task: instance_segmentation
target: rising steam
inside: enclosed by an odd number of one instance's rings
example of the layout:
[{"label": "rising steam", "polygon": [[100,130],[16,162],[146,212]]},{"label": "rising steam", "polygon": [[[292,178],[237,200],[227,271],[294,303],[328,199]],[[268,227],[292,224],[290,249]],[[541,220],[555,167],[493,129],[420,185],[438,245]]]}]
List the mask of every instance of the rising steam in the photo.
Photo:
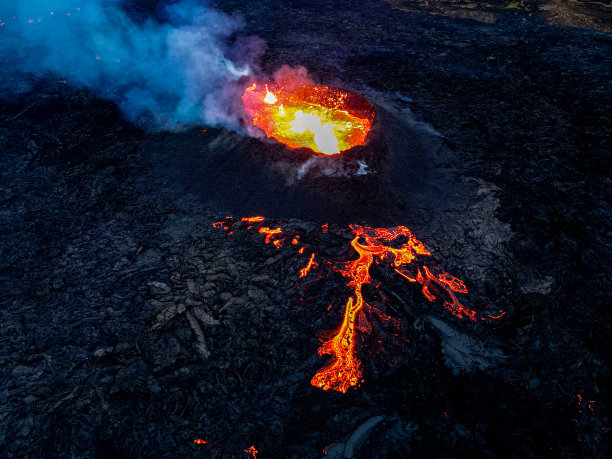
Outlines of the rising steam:
[{"label": "rising steam", "polygon": [[240,77],[251,73],[263,50],[263,42],[256,38],[235,38],[242,25],[239,18],[231,17],[202,5],[203,1],[181,0],[165,7],[160,13],[161,20],[149,18],[143,21],[136,21],[126,13],[120,0],[0,0],[0,72],[14,76],[26,73],[42,76],[50,73],[58,75],[73,84],[90,87],[101,97],[114,100],[130,120],[138,122],[147,121],[147,126],[156,129],[179,129],[202,124],[241,129],[240,96],[243,86],[236,83]]}]

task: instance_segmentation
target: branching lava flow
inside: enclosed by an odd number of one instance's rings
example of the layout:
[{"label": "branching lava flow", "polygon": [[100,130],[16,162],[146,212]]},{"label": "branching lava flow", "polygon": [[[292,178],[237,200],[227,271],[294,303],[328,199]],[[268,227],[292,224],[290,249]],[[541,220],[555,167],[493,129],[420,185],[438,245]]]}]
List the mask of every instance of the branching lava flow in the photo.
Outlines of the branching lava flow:
[{"label": "branching lava flow", "polygon": [[[356,323],[368,305],[363,295],[363,285],[371,283],[370,269],[375,260],[388,263],[395,272],[410,282],[420,284],[422,293],[430,302],[441,301],[444,308],[458,318],[467,318],[473,321],[500,318],[504,313],[497,316],[483,315],[467,307],[458,300],[457,293],[466,294],[467,289],[463,281],[435,267],[429,267],[424,263],[423,258],[431,255],[422,242],[417,239],[407,227],[377,228],[349,225],[353,235],[351,246],[358,256],[355,260],[343,263],[326,262],[350,281],[346,285],[352,289],[353,295],[347,299],[341,324],[331,339],[324,341],[318,351],[320,355],[328,355],[332,357],[329,363],[317,372],[311,379],[311,384],[324,390],[333,390],[345,393],[350,387],[358,385],[362,378],[361,362],[356,355],[356,342],[358,338]],[[301,245],[297,252],[302,254],[310,248],[300,240],[300,235],[287,235],[281,227],[272,228],[262,225],[265,217],[255,217],[243,218],[240,222],[228,216],[224,221],[217,222],[212,225],[232,233],[237,225],[245,226],[266,235],[264,243],[271,243],[279,249],[287,238],[294,247]],[[311,252],[307,264],[299,273],[300,279],[306,276],[319,265],[315,261],[315,252]],[[329,232],[329,225],[323,225],[322,232]]]}]

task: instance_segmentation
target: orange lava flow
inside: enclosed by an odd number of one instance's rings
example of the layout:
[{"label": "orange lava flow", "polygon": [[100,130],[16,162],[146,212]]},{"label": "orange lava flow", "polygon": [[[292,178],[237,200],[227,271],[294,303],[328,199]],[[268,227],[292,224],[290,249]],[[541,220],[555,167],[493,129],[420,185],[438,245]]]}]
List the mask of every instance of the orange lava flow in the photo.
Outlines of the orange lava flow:
[{"label": "orange lava flow", "polygon": [[435,283],[447,293],[451,300],[444,300],[444,307],[459,318],[467,317],[473,320],[477,320],[476,312],[467,308],[459,302],[454,292],[463,293],[467,293],[468,291],[464,283],[460,280],[447,273],[442,273],[436,276],[431,273],[427,266],[423,266],[421,270],[425,273],[425,277],[418,273],[417,279],[423,286],[423,292],[429,301],[435,301],[436,295],[431,293],[431,282]]},{"label": "orange lava flow", "polygon": [[307,147],[317,153],[328,155],[334,155],[358,145],[364,145],[375,114],[374,108],[363,97],[349,91],[339,88],[303,83],[298,85],[269,83],[264,85],[255,83],[244,91],[242,98],[244,107],[250,116],[254,125],[262,129],[268,138],[272,138],[292,149]]},{"label": "orange lava flow", "polygon": [[[342,322],[334,337],[322,344],[318,351],[320,355],[332,355],[332,361],[313,376],[311,384],[324,390],[330,389],[345,393],[349,387],[357,385],[361,377],[360,363],[355,354],[355,322],[359,313],[366,304],[362,294],[362,286],[370,282],[369,270],[377,256],[380,260],[389,259],[393,262],[394,270],[411,282],[419,282],[423,286],[422,291],[429,301],[435,301],[443,291],[451,298],[444,302],[444,306],[458,317],[467,317],[476,321],[476,312],[468,309],[459,302],[453,292],[467,293],[467,289],[462,281],[446,273],[442,273],[436,276],[424,265],[418,270],[415,278],[400,268],[411,264],[418,255],[429,256],[430,252],[425,247],[423,243],[417,239],[407,227],[401,226],[394,228],[373,228],[350,225],[355,236],[351,242],[351,246],[359,255],[357,259],[348,263],[340,273],[349,278],[348,286],[353,287],[354,296],[349,298],[346,304]],[[394,247],[388,243],[400,246]]]},{"label": "orange lava flow", "polygon": [[[455,293],[467,294],[468,290],[463,281],[435,267],[431,268],[424,264],[420,257],[425,257],[431,255],[422,242],[417,239],[407,227],[377,228],[349,225],[354,236],[350,244],[358,255],[356,259],[332,268],[349,279],[347,286],[353,289],[353,294],[346,302],[341,324],[331,339],[324,341],[318,350],[319,355],[330,355],[332,360],[312,377],[311,384],[324,390],[333,390],[345,393],[351,387],[358,385],[362,378],[361,363],[356,355],[357,331],[357,320],[365,307],[369,307],[363,296],[363,285],[371,283],[370,270],[373,264],[385,262],[390,265],[391,269],[410,282],[420,284],[423,295],[430,301],[441,301],[446,309],[458,318],[468,318],[473,321],[486,319],[475,311],[462,304]],[[257,223],[247,227],[266,235],[265,244],[272,242],[279,249],[284,239],[277,239],[283,232],[282,227],[273,228],[257,225],[265,221],[263,217],[242,218],[242,222]],[[226,221],[216,222],[213,226],[226,230],[230,235],[238,222],[227,216]],[[305,277],[317,265],[313,251],[306,266],[300,270],[299,278]],[[307,245],[303,244],[298,235],[289,235],[295,248],[299,245],[298,253],[303,254]],[[325,233],[330,231],[329,225],[322,225],[321,230]],[[505,313],[496,316],[485,314],[492,319],[500,319]],[[323,262],[330,266],[335,266],[324,259]],[[385,315],[378,311],[379,315]]]},{"label": "orange lava flow", "polygon": [[299,277],[301,278],[305,277],[309,273],[312,268],[318,266],[318,264],[314,261],[315,255],[315,253],[312,253],[309,260],[307,266],[300,270],[300,274]]},{"label": "orange lava flow", "polygon": [[[349,387],[357,385],[361,377],[360,361],[355,358],[355,323],[357,316],[365,304],[362,294],[362,286],[370,281],[369,270],[376,256],[383,258],[389,255],[394,256],[396,266],[409,263],[415,258],[416,254],[429,255],[423,244],[414,237],[407,227],[399,227],[395,230],[381,228],[377,229],[351,225],[352,232],[356,235],[350,243],[359,256],[356,260],[347,263],[346,268],[339,272],[350,279],[348,285],[354,289],[354,297],[350,297],[347,301],[341,326],[333,338],[323,343],[318,351],[320,355],[330,354],[333,358],[332,362],[316,373],[310,382],[314,386],[326,390],[332,389],[345,393]],[[407,242],[398,249],[383,245],[381,241],[390,241],[400,236],[407,236]],[[360,239],[364,239],[364,243],[359,243]]]},{"label": "orange lava flow", "polygon": [[266,244],[270,243],[275,235],[283,233],[281,228],[277,228],[273,229],[267,227],[263,227],[259,229],[259,233],[264,234],[266,234],[265,242]]}]

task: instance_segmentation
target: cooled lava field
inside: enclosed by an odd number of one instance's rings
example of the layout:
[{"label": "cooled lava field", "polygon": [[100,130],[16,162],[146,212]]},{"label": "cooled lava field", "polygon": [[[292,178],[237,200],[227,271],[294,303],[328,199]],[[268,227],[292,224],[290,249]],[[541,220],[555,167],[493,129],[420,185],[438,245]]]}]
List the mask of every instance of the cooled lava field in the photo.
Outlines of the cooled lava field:
[{"label": "cooled lava field", "polygon": [[[161,126],[149,114],[130,111],[140,93],[99,89],[111,81],[74,79],[69,72],[37,70],[38,62],[15,66],[9,60],[23,59],[25,50],[3,48],[0,75],[0,445],[1,457],[395,458],[400,457],[611,457],[612,358],[610,156],[612,125],[612,15],[608,2],[556,1],[509,2],[341,0],[241,1],[208,1],[209,20],[188,31],[213,30],[231,19],[240,25],[224,38],[234,44],[220,60],[233,79],[230,88],[266,87],[266,103],[285,114],[271,83],[277,69],[305,67],[313,85],[342,89],[367,101],[367,138],[331,157],[305,148],[291,148],[263,135],[239,99],[228,106],[225,98],[206,97],[203,121]],[[165,5],[193,3],[129,1],[117,8],[142,31],[177,26],[160,13]],[[6,16],[13,3],[0,0],[0,44],[22,18],[25,31],[50,21]],[[69,11],[75,22],[89,5],[63,0],[55,3],[80,6]],[[121,78],[139,74],[137,63],[129,59]],[[85,68],[108,57],[94,53]],[[152,69],[148,89],[159,80]],[[245,55],[251,72],[240,70]],[[207,59],[202,72],[215,71]],[[68,14],[55,4],[53,15]],[[70,66],[85,58],[71,55]]]}]

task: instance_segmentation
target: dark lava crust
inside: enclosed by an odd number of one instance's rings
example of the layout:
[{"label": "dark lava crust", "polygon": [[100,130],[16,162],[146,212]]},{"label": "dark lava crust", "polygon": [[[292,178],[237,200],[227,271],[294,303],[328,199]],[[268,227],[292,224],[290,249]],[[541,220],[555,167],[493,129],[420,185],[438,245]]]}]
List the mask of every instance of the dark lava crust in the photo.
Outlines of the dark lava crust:
[{"label": "dark lava crust", "polygon": [[[215,129],[152,134],[124,121],[114,105],[54,78],[32,81],[22,76],[2,79],[0,110],[0,446],[2,457],[248,457],[244,450],[255,444],[261,458],[310,458],[326,456],[370,458],[413,456],[456,457],[610,456],[611,357],[609,164],[612,56],[610,36],[602,32],[547,25],[521,11],[497,11],[495,24],[398,10],[381,1],[261,1],[217,2],[220,8],[245,15],[247,32],[259,35],[268,43],[264,66],[270,73],[282,64],[306,65],[319,83],[357,90],[376,106],[379,117],[371,143],[340,157],[311,162],[305,152]],[[354,258],[345,224],[407,225],[431,251],[435,264],[466,281],[473,306],[491,305],[506,312],[502,319],[476,325],[450,316],[440,305],[427,302],[417,288],[377,264],[371,271],[382,287],[363,290],[373,306],[402,322],[398,332],[409,344],[380,350],[375,341],[391,331],[371,316],[373,332],[363,345],[364,383],[345,394],[323,392],[309,385],[310,378],[326,360],[316,354],[320,332],[336,327],[347,295],[346,280],[323,266],[301,282],[297,274],[307,260],[290,248],[276,250],[256,232],[238,230],[231,236],[211,226],[216,219],[262,214],[300,235],[323,257],[340,262]],[[322,222],[336,223],[338,230],[321,233]]]}]

